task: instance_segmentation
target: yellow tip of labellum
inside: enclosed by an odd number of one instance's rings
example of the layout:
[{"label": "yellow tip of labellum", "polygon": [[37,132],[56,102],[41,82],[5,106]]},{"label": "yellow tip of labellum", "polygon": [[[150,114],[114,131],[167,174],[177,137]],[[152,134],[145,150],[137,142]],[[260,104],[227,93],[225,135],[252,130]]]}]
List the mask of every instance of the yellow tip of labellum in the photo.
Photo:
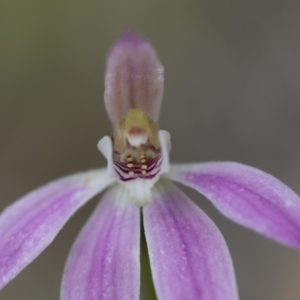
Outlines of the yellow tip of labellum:
[{"label": "yellow tip of labellum", "polygon": [[139,109],[135,108],[128,111],[127,115],[116,125],[113,135],[115,149],[120,153],[122,153],[128,141],[132,146],[136,146],[144,143],[148,141],[156,148],[154,149],[159,149],[160,145],[159,146],[158,131],[159,129],[157,124],[145,113]]}]

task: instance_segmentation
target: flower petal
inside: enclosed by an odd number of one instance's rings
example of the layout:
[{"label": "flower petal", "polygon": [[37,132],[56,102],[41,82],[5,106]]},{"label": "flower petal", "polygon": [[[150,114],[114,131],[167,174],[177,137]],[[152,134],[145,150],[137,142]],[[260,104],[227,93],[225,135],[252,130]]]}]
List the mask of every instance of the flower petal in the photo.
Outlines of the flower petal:
[{"label": "flower petal", "polygon": [[113,181],[107,178],[103,170],[95,170],[66,177],[48,184],[26,195],[16,202],[4,210],[0,216],[0,289],[6,284],[39,255],[52,241],[59,231],[76,210],[84,204],[89,199],[100,192]]},{"label": "flower petal", "polygon": [[231,258],[224,240],[220,232],[210,219],[190,200],[176,187],[169,183],[163,185],[159,183],[153,192],[153,201],[150,205],[143,208],[144,225],[155,287],[159,300],[234,300],[238,298],[233,268]]},{"label": "flower petal", "polygon": [[169,176],[170,178],[193,188],[200,192],[205,196],[227,217],[241,225],[252,229],[266,236],[286,245],[300,249],[300,200],[299,196],[283,183],[274,177],[255,168],[238,163],[226,162],[213,162],[209,163],[202,163],[178,165],[172,166]]},{"label": "flower petal", "polygon": [[62,284],[61,297],[62,300],[69,300],[74,299],[78,300],[95,299],[100,300],[104,299],[123,300],[139,300],[140,274],[140,264],[139,260],[140,250],[140,210],[128,198],[124,188],[120,185],[111,189],[103,198],[90,219],[78,237],[72,249],[66,265]]},{"label": "flower petal", "polygon": [[131,31],[125,31],[110,51],[107,62],[107,67],[105,81],[105,93],[104,98],[107,111],[112,123],[115,124],[125,117],[130,108],[138,108],[147,113],[152,119],[157,120],[159,114],[163,91],[163,84],[164,80],[163,71],[163,67],[160,62],[152,45],[144,38]]}]

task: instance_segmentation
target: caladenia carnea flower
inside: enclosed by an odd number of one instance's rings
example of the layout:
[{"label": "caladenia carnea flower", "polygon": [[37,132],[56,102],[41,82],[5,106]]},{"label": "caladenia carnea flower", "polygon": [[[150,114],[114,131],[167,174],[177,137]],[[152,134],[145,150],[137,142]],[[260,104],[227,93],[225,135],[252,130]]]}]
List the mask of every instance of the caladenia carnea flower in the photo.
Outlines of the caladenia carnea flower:
[{"label": "caladenia carnea flower", "polygon": [[63,276],[61,291],[61,300],[111,299],[116,300],[139,300],[140,276],[140,218],[142,213],[153,278],[158,300],[234,300],[238,298],[232,261],[223,237],[212,221],[183,193],[171,181],[178,182],[195,189],[207,197],[223,215],[240,224],[290,247],[300,249],[300,200],[296,193],[274,177],[256,169],[239,163],[225,162],[192,163],[169,165],[170,133],[159,129],[157,122],[163,90],[163,68],[149,42],[132,32],[125,32],[109,53],[105,82],[105,105],[114,128],[112,134],[101,139],[98,146],[108,161],[107,168],[80,173],[54,181],[26,195],[3,211],[0,217],[0,288],[4,286],[41,253],[51,242],[70,217],[93,196],[108,188],[95,211],[77,238],[69,256]]}]

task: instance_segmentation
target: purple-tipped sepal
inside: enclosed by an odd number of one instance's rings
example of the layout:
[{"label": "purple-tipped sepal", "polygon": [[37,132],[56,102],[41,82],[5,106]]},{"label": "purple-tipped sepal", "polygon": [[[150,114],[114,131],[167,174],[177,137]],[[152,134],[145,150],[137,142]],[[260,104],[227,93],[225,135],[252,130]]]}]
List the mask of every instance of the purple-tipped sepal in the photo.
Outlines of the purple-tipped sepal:
[{"label": "purple-tipped sepal", "polygon": [[177,188],[169,182],[161,181],[155,187],[153,193],[153,199],[151,204],[143,208],[143,217],[146,237],[154,283],[158,299],[163,300],[193,300],[197,299],[202,300],[234,300],[238,299],[237,291],[233,267],[230,255],[225,242],[220,232],[210,219],[185,195]]},{"label": "purple-tipped sepal", "polygon": [[107,112],[111,120],[114,125],[124,118],[128,111],[133,108],[138,108],[149,115],[152,119],[157,121],[160,109],[163,92],[164,75],[163,67],[160,62],[152,45],[144,38],[132,31],[125,31],[112,48],[107,59],[107,66],[105,80],[105,93],[104,98]]},{"label": "purple-tipped sepal", "polygon": [[139,249],[140,237],[140,210],[128,198],[123,187],[120,185],[112,187],[110,191],[105,194],[95,211],[79,235],[73,246],[66,265],[62,283],[61,296],[61,300],[69,300],[73,299],[80,300],[92,299],[103,300],[109,299],[118,300],[139,300],[140,274]]}]

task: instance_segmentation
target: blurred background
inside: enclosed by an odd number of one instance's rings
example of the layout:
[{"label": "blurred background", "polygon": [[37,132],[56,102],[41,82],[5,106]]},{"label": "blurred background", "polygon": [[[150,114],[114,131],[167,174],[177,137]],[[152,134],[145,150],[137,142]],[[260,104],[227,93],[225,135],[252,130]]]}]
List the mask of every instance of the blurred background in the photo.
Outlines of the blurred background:
[{"label": "blurred background", "polygon": [[[48,181],[78,171],[102,166],[106,163],[96,148],[97,141],[112,130],[103,105],[103,78],[107,50],[124,29],[130,27],[144,34],[153,42],[165,67],[165,93],[160,122],[161,128],[171,131],[173,148],[171,155],[173,161],[197,161],[222,160],[237,161],[257,167],[274,175],[300,193],[300,115],[300,41],[299,36],[300,14],[298,1],[276,1],[272,0],[248,1],[229,0],[225,1],[161,1],[157,0],[113,1],[1,0],[0,6],[0,167],[1,209],[25,193]],[[199,204],[216,223],[225,237],[233,257],[241,300],[300,300],[300,253],[277,244],[234,224],[220,215],[205,198],[186,188],[186,193]],[[94,199],[71,219],[49,248],[0,293],[0,300],[54,300],[59,298],[59,288],[65,260],[73,241],[99,199]],[[141,299],[155,299],[150,285],[143,284]],[[143,255],[143,278],[148,278],[146,260]]]}]

